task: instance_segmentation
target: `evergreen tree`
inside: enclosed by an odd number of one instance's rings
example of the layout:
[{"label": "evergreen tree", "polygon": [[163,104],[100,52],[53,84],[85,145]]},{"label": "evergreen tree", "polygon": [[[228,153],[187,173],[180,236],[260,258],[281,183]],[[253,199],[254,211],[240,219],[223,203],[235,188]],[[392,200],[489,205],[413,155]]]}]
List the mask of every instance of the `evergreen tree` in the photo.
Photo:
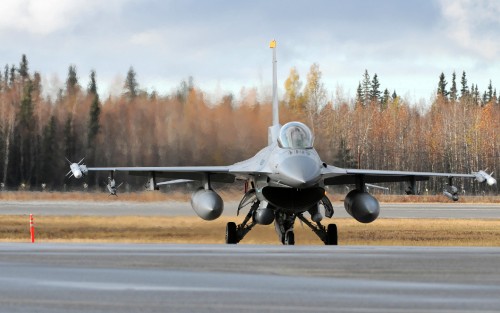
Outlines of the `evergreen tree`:
[{"label": "evergreen tree", "polygon": [[443,97],[441,98],[447,99],[448,93],[446,89],[447,82],[446,81],[444,73],[441,73],[439,80],[438,86],[437,95]]},{"label": "evergreen tree", "polygon": [[9,81],[9,66],[6,64],[4,68],[4,83],[6,87]]},{"label": "evergreen tree", "polygon": [[189,90],[188,83],[184,80],[182,80],[178,88],[177,87],[176,97],[180,103],[185,104],[187,100],[189,92]]},{"label": "evergreen tree", "polygon": [[395,90],[394,89],[392,96],[391,96],[393,101],[397,99],[398,96]]},{"label": "evergreen tree", "polygon": [[467,82],[466,73],[467,72],[463,71],[461,81],[461,98],[469,95],[469,91]]},{"label": "evergreen tree", "polygon": [[[96,156],[97,142],[96,138],[99,132],[100,127],[99,122],[100,113],[101,109],[100,108],[99,97],[97,92],[97,88],[95,76],[95,71],[91,71],[90,78],[90,82],[88,88],[88,96],[92,98],[91,106],[89,112],[88,128],[87,147],[87,151],[86,155],[89,162],[91,163],[95,163]],[[90,173],[88,182],[95,182],[96,186],[98,185],[98,181],[96,173]]]},{"label": "evergreen tree", "polygon": [[28,80],[24,87],[21,102],[19,114],[19,124],[18,128],[19,132],[19,144],[20,152],[19,150],[20,160],[20,176],[22,182],[33,183],[32,178],[35,178],[34,171],[35,164],[34,147],[35,141],[34,130],[35,128],[34,121],[32,95],[33,87],[31,81]]},{"label": "evergreen tree", "polygon": [[42,93],[42,86],[41,81],[42,81],[40,73],[36,72],[35,72],[33,76],[33,93],[39,95]]},{"label": "evergreen tree", "polygon": [[363,91],[361,86],[361,82],[359,82],[356,94],[356,98],[355,102],[357,106],[359,105],[363,105],[364,103]]},{"label": "evergreen tree", "polygon": [[455,70],[452,75],[452,84],[450,90],[450,100],[454,102],[456,101],[458,97],[457,94],[456,77],[456,75]]},{"label": "evergreen tree", "polygon": [[67,120],[66,118],[63,134],[64,132],[64,149],[65,157],[69,159],[73,159],[75,157],[76,143],[75,145],[76,138],[73,131],[71,115],[68,115]]},{"label": "evergreen tree", "polygon": [[9,82],[10,86],[13,86],[15,82],[16,78],[16,73],[15,75],[16,69],[14,65],[12,65],[10,69],[10,73]]},{"label": "evergreen tree", "polygon": [[138,94],[138,84],[136,78],[136,73],[133,68],[134,67],[130,67],[128,72],[127,75],[124,86],[125,91],[124,94],[130,99],[128,100],[132,100],[136,98]]},{"label": "evergreen tree", "polygon": [[472,98],[474,103],[474,104],[479,105],[480,103],[480,96],[477,83],[476,85],[472,84],[471,89]]},{"label": "evergreen tree", "polygon": [[375,73],[371,82],[370,99],[371,102],[378,102],[381,97],[381,93],[379,89],[380,88],[380,84],[378,80],[378,75]]},{"label": "evergreen tree", "polygon": [[370,95],[371,83],[370,77],[367,70],[365,68],[365,72],[364,72],[362,85],[363,91],[363,105],[366,107],[370,99]]},{"label": "evergreen tree", "polygon": [[381,109],[384,110],[388,107],[390,96],[390,94],[387,88],[384,91],[381,102]]},{"label": "evergreen tree", "polygon": [[487,95],[486,99],[485,104],[490,102],[493,98],[493,90],[492,83],[491,79],[490,79],[488,87]]},{"label": "evergreen tree", "polygon": [[99,131],[100,126],[99,125],[100,108],[99,99],[95,77],[95,71],[91,71],[90,77],[90,81],[88,89],[88,95],[92,98],[92,102],[89,113],[88,131],[87,146],[91,151],[95,144],[95,139]]},{"label": "evergreen tree", "polygon": [[79,88],[78,82],[77,71],[76,66],[72,65],[70,65],[68,69],[68,75],[66,81],[66,89],[67,95],[71,96],[75,95]]},{"label": "evergreen tree", "polygon": [[20,76],[23,81],[29,78],[28,67],[28,62],[27,58],[25,54],[23,54],[22,57],[20,64],[19,71]]},{"label": "evergreen tree", "polygon": [[54,183],[54,173],[57,173],[58,167],[57,168],[58,161],[56,151],[58,151],[57,143],[58,143],[56,135],[57,131],[57,127],[56,120],[55,116],[51,116],[50,120],[43,130],[42,149],[41,172],[40,179],[42,183]]},{"label": "evergreen tree", "polygon": [[347,144],[347,140],[345,138],[341,137],[339,147],[337,151],[337,154],[335,158],[335,165],[344,168],[357,168],[357,163],[350,149]]}]

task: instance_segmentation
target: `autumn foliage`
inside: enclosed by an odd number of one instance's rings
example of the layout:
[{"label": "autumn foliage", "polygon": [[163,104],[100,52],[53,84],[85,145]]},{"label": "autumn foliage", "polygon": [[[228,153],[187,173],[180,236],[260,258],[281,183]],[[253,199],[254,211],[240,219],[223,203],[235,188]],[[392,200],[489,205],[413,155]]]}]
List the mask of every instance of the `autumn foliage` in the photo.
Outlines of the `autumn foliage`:
[{"label": "autumn foliage", "polygon": [[[5,188],[14,189],[22,188],[38,190],[43,183],[50,189],[61,189],[77,184],[64,176],[69,171],[65,157],[74,162],[86,156],[88,166],[171,166],[194,165],[228,165],[250,157],[267,144],[267,128],[271,122],[270,95],[253,88],[243,88],[238,96],[227,95],[216,101],[191,82],[182,82],[177,90],[165,95],[151,94],[141,91],[134,77],[127,77],[122,95],[99,99],[94,89],[80,86],[76,77],[76,68],[70,69],[66,85],[56,98],[45,96],[39,73],[28,73],[27,61],[23,59],[19,68],[7,67],[0,80],[0,178]],[[361,105],[339,94],[330,100],[321,80],[319,66],[314,64],[303,92],[295,89],[292,94],[286,93],[280,105],[281,124],[296,119],[310,125],[315,135],[315,146],[324,162],[342,167],[468,173],[480,169],[487,169],[500,177],[500,107],[495,99],[486,103],[479,104],[464,96],[456,100],[439,96],[429,105],[424,107],[413,104],[398,96],[385,98],[383,105],[376,100]],[[470,180],[456,180],[455,185],[469,193],[498,193],[498,187],[482,187]],[[419,186],[421,192],[437,193],[444,187],[442,180],[432,180]],[[107,175],[103,173],[86,179],[91,188],[102,183]],[[144,181],[133,177],[122,177],[133,187],[138,187]],[[288,86],[302,87],[296,72],[288,82]],[[397,184],[392,191],[401,192],[405,186]]]}]

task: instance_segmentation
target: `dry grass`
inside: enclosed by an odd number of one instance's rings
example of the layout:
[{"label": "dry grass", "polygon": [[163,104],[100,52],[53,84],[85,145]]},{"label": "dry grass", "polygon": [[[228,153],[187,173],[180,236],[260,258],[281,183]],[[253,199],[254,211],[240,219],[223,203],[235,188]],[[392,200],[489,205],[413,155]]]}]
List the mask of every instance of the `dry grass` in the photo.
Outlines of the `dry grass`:
[{"label": "dry grass", "polygon": [[[111,197],[105,192],[39,192],[17,191],[5,191],[0,193],[0,200],[21,201],[115,201],[116,197]],[[119,198],[121,201],[142,202],[181,201],[189,201],[191,193],[187,192],[171,192],[167,193],[161,192],[142,191],[142,192],[119,193]],[[376,194],[375,196],[381,203],[451,203],[454,202],[442,195],[427,195],[417,196],[395,195],[381,195]],[[458,203],[500,203],[500,196],[461,196]],[[242,191],[237,191],[232,188],[227,190],[217,190],[225,200],[239,201],[242,196]],[[329,198],[334,202],[343,201],[345,195],[333,194],[328,194]]]},{"label": "dry grass", "polygon": [[[195,217],[87,217],[37,216],[35,221],[37,242],[109,242],[166,243],[224,243],[225,223],[235,219],[224,217],[212,222],[207,222]],[[394,245],[417,246],[500,246],[500,220],[480,220],[414,219],[380,219],[370,224],[361,224],[351,219],[335,219],[339,229],[339,242],[343,245]],[[2,216],[0,220],[0,241],[29,241],[29,228],[28,219],[24,216]],[[272,226],[256,226],[241,243],[245,244],[278,244],[277,237]],[[297,223],[295,228],[296,244],[307,245],[322,244],[319,240],[308,228]]]},{"label": "dry grass", "polygon": [[[0,200],[13,201],[112,201],[116,200],[116,197],[111,197],[107,192],[39,192],[17,191],[0,192]],[[143,191],[145,192],[141,192],[119,193],[118,199],[122,201],[141,202],[181,201],[189,201],[190,197],[190,193],[178,192],[174,192],[168,193]]]}]

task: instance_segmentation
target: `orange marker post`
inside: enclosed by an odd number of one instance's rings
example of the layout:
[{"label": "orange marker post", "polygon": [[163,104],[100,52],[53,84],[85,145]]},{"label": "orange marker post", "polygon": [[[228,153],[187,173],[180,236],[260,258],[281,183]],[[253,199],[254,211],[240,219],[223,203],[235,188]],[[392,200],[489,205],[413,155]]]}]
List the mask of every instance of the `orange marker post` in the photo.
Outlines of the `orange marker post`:
[{"label": "orange marker post", "polygon": [[35,241],[35,232],[34,223],[33,214],[30,214],[30,228],[31,242],[34,243]]}]

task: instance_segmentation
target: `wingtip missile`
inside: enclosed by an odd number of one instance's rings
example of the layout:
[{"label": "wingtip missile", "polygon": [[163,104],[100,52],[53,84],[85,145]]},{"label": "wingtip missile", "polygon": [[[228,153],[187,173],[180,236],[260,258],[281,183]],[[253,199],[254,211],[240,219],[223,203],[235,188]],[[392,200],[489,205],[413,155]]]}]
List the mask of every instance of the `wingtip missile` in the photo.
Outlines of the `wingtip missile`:
[{"label": "wingtip missile", "polygon": [[78,164],[76,163],[72,163],[70,166],[71,171],[74,177],[78,179],[82,177],[83,175],[83,174]]},{"label": "wingtip missile", "polygon": [[80,164],[83,162],[84,158],[77,163],[73,163],[71,162],[66,158],[70,165],[70,171],[65,175],[67,176],[71,174],[72,174],[72,176],[78,179],[82,177],[87,174],[88,170],[85,164]]},{"label": "wingtip missile", "polygon": [[491,174],[487,174],[485,171],[481,170],[472,174],[476,175],[475,176],[477,182],[481,183],[486,181],[487,184],[491,186],[495,185],[497,182],[497,181],[493,176],[492,178],[493,171]]}]

